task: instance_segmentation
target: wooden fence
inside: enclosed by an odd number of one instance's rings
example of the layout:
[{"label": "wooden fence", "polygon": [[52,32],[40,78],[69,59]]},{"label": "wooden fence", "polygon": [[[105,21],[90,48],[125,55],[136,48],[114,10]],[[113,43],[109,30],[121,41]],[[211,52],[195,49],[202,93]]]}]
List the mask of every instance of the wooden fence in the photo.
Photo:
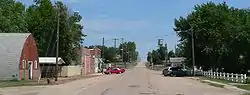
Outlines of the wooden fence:
[{"label": "wooden fence", "polygon": [[230,81],[234,82],[243,83],[247,83],[247,78],[246,74],[235,74],[231,73],[219,72],[203,71],[203,76],[209,77],[212,78],[221,79]]}]

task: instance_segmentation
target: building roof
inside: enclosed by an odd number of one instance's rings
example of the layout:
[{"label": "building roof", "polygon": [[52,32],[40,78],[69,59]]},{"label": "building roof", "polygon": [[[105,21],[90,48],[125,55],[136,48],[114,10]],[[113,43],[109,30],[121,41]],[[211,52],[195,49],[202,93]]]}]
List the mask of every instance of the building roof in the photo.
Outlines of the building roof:
[{"label": "building roof", "polygon": [[1,60],[0,67],[0,72],[1,72],[0,76],[1,78],[7,75],[4,74],[16,73],[19,67],[19,63],[18,65],[20,59],[23,47],[26,40],[31,33],[0,33],[0,62]]},{"label": "building roof", "polygon": [[98,47],[94,47],[96,48],[90,49],[89,48],[91,56],[94,57],[101,57],[101,51]]},{"label": "building roof", "polygon": [[90,50],[86,48],[82,48],[82,54],[86,56],[90,56],[91,54],[90,55]]},{"label": "building roof", "polygon": [[[39,64],[56,64],[56,57],[39,57]],[[58,57],[58,64],[65,64],[65,61],[60,57]]]},{"label": "building roof", "polygon": [[186,59],[183,57],[173,57],[175,58],[170,58],[170,62],[182,62]]}]

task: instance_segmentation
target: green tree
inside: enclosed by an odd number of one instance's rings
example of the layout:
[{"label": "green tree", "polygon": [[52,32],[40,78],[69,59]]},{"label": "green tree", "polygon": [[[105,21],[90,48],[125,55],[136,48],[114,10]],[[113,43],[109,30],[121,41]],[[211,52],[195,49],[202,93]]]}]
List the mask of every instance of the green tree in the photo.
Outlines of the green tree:
[{"label": "green tree", "polygon": [[[115,59],[115,57],[116,49],[114,47],[110,47],[104,46],[104,60],[105,63],[114,62],[118,61]],[[92,45],[85,48],[92,49],[96,47],[100,49],[103,50],[102,47],[103,49],[103,46],[99,45]],[[101,52],[102,54],[103,52],[103,51]]]},{"label": "green tree", "polygon": [[59,13],[59,22],[60,20],[59,27],[59,39],[60,37],[59,44],[59,56],[63,58],[68,64],[75,63],[80,63],[80,60],[79,53],[76,52],[80,49],[83,40],[82,38],[87,35],[83,35],[82,32],[83,26],[77,23],[81,21],[82,17],[76,12],[69,12],[71,11],[67,9],[69,8],[61,2],[57,2],[53,5],[50,0],[36,0],[34,5],[32,5],[27,9],[25,17],[26,21],[28,24],[28,29],[34,36],[36,40],[39,51],[39,56],[55,56],[56,47],[56,36],[57,24],[58,18],[57,13]]},{"label": "green tree", "polygon": [[124,62],[135,61],[138,59],[139,54],[136,50],[136,43],[134,42],[128,41],[130,42],[125,42],[119,45],[119,55],[122,56],[122,51],[123,53],[123,60]]},{"label": "green tree", "polygon": [[158,52],[160,56],[159,55],[160,60],[166,60],[168,52],[167,54],[167,47],[161,46],[160,46],[158,50],[157,48],[157,52]]},{"label": "green tree", "polygon": [[153,61],[150,59],[152,58],[152,54],[153,53],[149,52],[147,54],[147,61],[149,62]]},{"label": "green tree", "polygon": [[108,47],[107,50],[104,51],[105,56],[104,57],[106,61],[109,60],[111,62],[116,62],[117,61],[116,58],[115,54],[116,52],[116,48],[112,47]]},{"label": "green tree", "polygon": [[162,64],[162,60],[160,59],[160,55],[158,51],[157,50],[153,50],[152,53],[152,60],[155,65],[160,64]]},{"label": "green tree", "polygon": [[175,57],[175,54],[172,49],[171,51],[169,51],[168,55],[169,59],[171,57]]},{"label": "green tree", "polygon": [[27,26],[27,22],[26,24],[24,17],[25,11],[25,6],[20,2],[18,2],[14,0],[0,0],[0,23],[1,21],[0,26],[0,33],[21,33],[28,32]]},{"label": "green tree", "polygon": [[184,51],[183,46],[184,48],[183,44],[178,44],[176,48],[175,49],[174,55],[177,57],[183,57],[184,55]]},{"label": "green tree", "polygon": [[50,0],[36,0],[34,5],[29,6],[27,10],[26,11],[25,18],[28,25],[28,29],[33,35],[37,43],[39,56],[54,56],[55,51],[54,50],[55,46],[56,34],[56,12],[54,9],[54,7]]},{"label": "green tree", "polygon": [[[187,58],[187,62],[190,64],[192,61],[191,50],[191,32],[195,33],[194,34],[195,56],[196,66],[203,66],[204,69],[213,68],[224,68],[226,72],[237,72],[242,71],[241,69],[247,70],[249,66],[248,61],[249,63],[249,55],[250,39],[249,41],[250,35],[249,27],[250,23],[250,11],[247,9],[241,9],[230,7],[225,3],[216,4],[212,2],[207,3],[195,6],[193,11],[185,17],[181,17],[175,20],[175,26],[174,30],[179,32],[176,34],[180,37],[181,45],[180,49],[183,55]],[[239,59],[240,54],[244,56],[244,59]]]}]

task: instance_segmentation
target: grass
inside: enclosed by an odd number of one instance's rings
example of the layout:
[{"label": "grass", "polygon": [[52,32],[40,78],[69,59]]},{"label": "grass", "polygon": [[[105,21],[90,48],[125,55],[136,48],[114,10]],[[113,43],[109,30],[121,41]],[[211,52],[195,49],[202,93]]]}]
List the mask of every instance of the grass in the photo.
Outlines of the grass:
[{"label": "grass", "polygon": [[[247,85],[235,85],[236,87],[247,90],[250,90],[250,85],[249,84]],[[250,95],[250,94],[249,93],[249,95]]]},{"label": "grass", "polygon": [[[219,79],[204,77],[200,77],[200,79],[205,80],[209,80],[218,82],[231,85],[230,83],[234,83],[234,82],[226,80]],[[241,89],[248,90],[250,90],[250,82],[249,77],[246,84],[238,85],[233,85]],[[246,95],[250,95],[250,94],[246,94]]]},{"label": "grass", "polygon": [[205,83],[207,84],[215,87],[224,88],[224,85],[213,83],[202,81],[200,82]]},{"label": "grass", "polygon": [[243,95],[250,95],[250,93],[243,93],[245,94],[240,94]]},{"label": "grass", "polygon": [[225,80],[212,78],[206,77],[200,77],[200,79],[205,80],[209,80],[218,82],[226,84],[232,83],[233,82]]},{"label": "grass", "polygon": [[224,88],[224,85],[217,84],[213,83],[209,83],[207,84],[213,86],[217,87]]},{"label": "grass", "polygon": [[0,88],[7,87],[20,86],[25,86],[34,85],[38,83],[34,81],[18,80],[0,80]]}]

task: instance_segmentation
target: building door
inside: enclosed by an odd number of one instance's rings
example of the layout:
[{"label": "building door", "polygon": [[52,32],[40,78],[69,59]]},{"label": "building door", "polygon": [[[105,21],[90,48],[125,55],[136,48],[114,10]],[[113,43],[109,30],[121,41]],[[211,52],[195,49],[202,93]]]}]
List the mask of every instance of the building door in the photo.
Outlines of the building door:
[{"label": "building door", "polygon": [[32,61],[28,61],[28,69],[29,75],[29,79],[32,79],[33,75],[32,77],[33,65],[32,67],[33,62]]}]

